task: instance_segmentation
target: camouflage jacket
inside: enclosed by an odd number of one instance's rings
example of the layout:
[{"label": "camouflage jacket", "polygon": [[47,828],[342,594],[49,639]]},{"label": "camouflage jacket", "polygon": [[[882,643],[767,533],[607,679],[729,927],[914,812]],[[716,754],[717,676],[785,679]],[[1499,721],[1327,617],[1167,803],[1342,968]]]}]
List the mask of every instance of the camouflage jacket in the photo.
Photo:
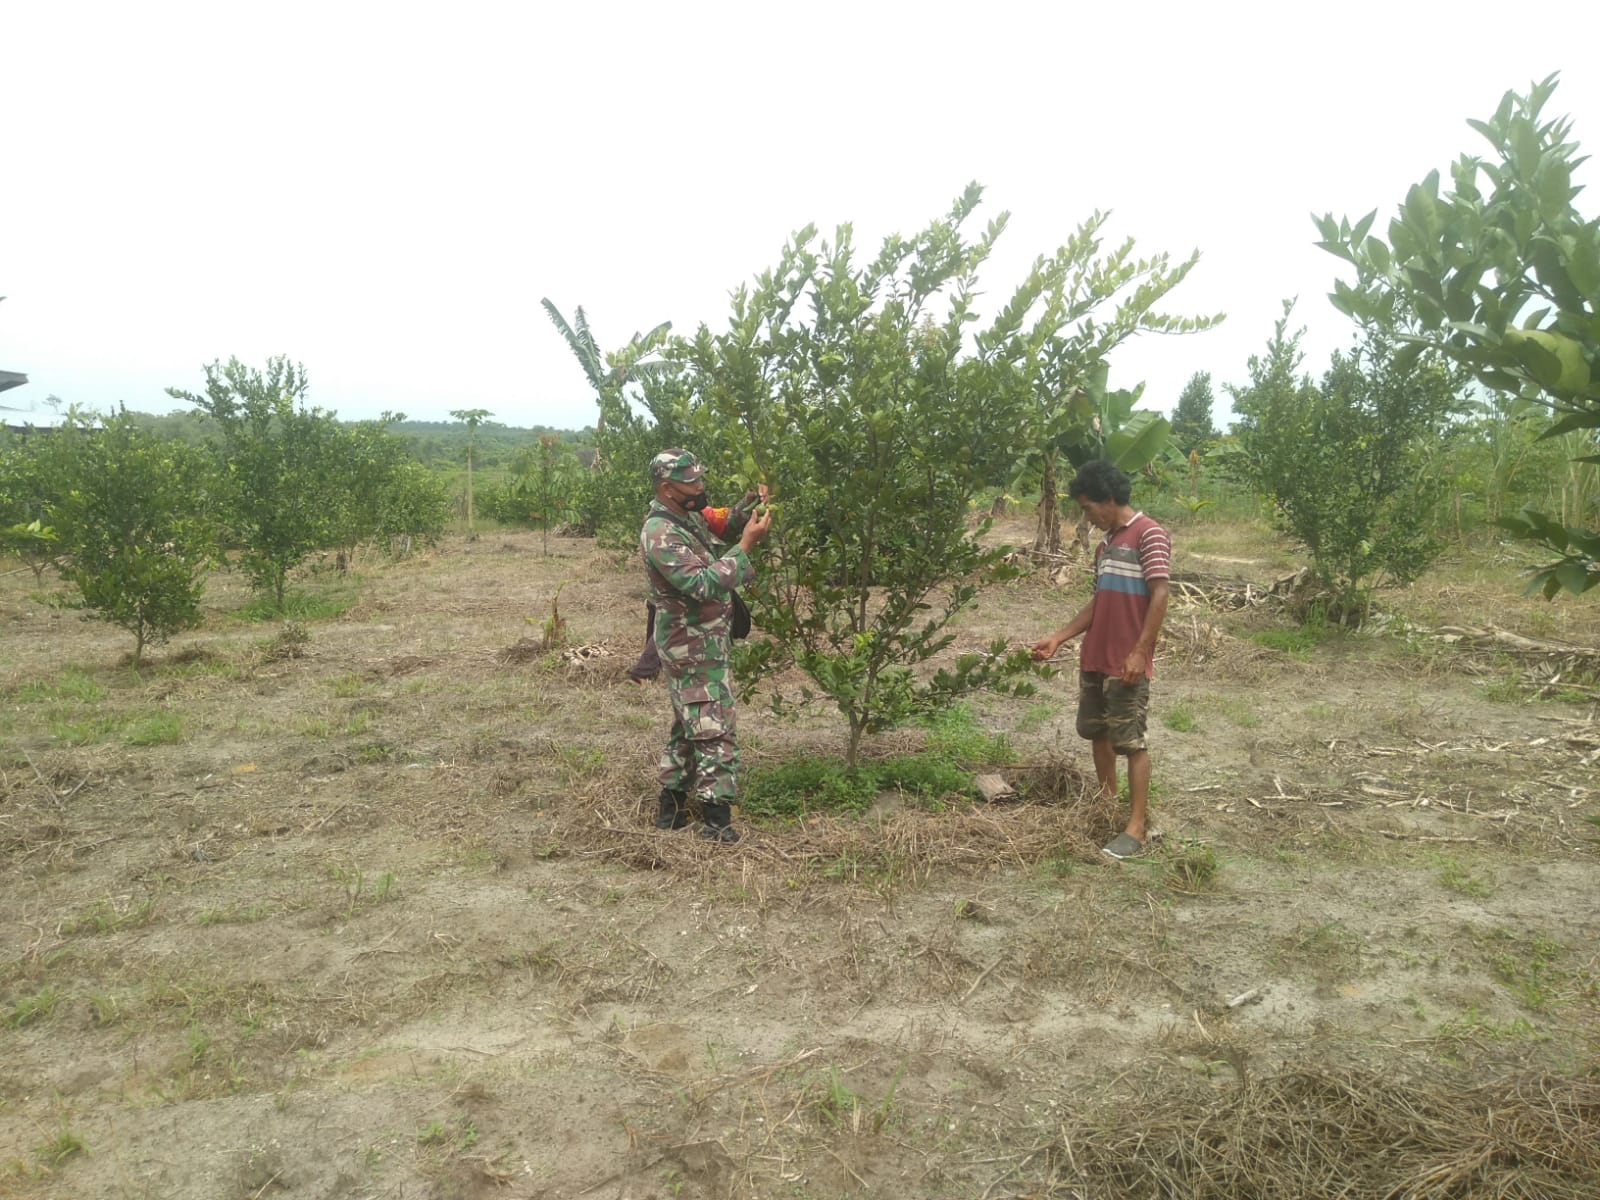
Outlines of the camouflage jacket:
[{"label": "camouflage jacket", "polygon": [[[695,512],[680,518],[653,500],[641,532],[641,547],[651,600],[667,618],[664,631],[658,622],[658,637],[663,631],[668,642],[679,643],[692,634],[697,641],[713,634],[727,639],[732,612],[732,592],[755,577],[754,565],[738,545],[716,558],[710,552],[720,544],[703,517]],[[731,538],[737,537],[749,517],[737,507],[730,514],[724,533]],[[682,527],[680,520],[692,525],[698,538]]]}]

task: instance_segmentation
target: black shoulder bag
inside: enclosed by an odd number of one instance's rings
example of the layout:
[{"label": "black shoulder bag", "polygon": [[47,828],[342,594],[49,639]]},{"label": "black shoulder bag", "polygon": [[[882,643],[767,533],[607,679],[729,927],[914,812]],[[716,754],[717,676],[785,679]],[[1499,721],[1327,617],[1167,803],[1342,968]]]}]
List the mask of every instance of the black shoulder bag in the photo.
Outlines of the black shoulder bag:
[{"label": "black shoulder bag", "polygon": [[[747,638],[752,628],[752,617],[749,609],[736,590],[730,590],[731,602],[730,634],[733,639],[740,640]],[[720,557],[715,551],[701,536],[699,531],[691,522],[681,519],[675,514],[664,509],[662,514],[691,536],[707,553],[714,560]]]}]

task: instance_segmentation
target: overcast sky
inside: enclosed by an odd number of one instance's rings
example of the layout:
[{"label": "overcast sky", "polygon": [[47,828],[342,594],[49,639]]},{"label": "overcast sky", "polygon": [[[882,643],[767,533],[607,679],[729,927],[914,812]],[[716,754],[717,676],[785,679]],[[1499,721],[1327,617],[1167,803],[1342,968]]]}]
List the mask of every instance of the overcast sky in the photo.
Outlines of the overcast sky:
[{"label": "overcast sky", "polygon": [[[730,290],[774,263],[793,230],[853,221],[863,251],[942,214],[970,179],[987,187],[979,221],[1008,210],[1012,221],[982,276],[985,318],[1008,297],[1037,253],[1053,251],[1095,208],[1113,211],[1110,242],[1132,235],[1141,253],[1203,254],[1168,309],[1229,314],[1222,328],[1199,336],[1127,343],[1111,362],[1114,386],[1146,381],[1145,405],[1168,411],[1193,371],[1210,371],[1215,385],[1243,381],[1286,297],[1298,295],[1310,369],[1351,339],[1351,326],[1326,303],[1338,263],[1316,247],[1309,213],[1391,214],[1412,182],[1483,144],[1465,120],[1489,117],[1504,92],[1561,72],[1550,115],[1569,114],[1586,149],[1600,149],[1600,5],[1344,4],[989,3],[522,3],[72,3],[0,6],[0,367],[31,376],[0,403],[170,410],[166,386],[201,390],[205,362],[287,355],[308,367],[311,401],[353,419],[393,409],[424,420],[481,407],[506,424],[590,425],[595,409],[580,368],[538,304],[547,295],[568,315],[580,304],[606,349],[665,319],[679,332],[725,327]],[[1597,215],[1594,164],[1579,209]]]}]

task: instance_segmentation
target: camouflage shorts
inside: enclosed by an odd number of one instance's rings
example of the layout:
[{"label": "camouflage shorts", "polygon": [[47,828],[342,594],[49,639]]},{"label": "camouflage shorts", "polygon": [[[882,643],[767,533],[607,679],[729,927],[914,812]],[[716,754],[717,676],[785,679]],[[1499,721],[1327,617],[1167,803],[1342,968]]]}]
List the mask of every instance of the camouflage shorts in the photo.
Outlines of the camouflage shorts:
[{"label": "camouflage shorts", "polygon": [[1126,754],[1146,749],[1145,739],[1149,696],[1149,679],[1142,678],[1133,686],[1125,685],[1119,676],[1097,672],[1081,671],[1076,730],[1081,737],[1091,740],[1109,739],[1117,753]]}]

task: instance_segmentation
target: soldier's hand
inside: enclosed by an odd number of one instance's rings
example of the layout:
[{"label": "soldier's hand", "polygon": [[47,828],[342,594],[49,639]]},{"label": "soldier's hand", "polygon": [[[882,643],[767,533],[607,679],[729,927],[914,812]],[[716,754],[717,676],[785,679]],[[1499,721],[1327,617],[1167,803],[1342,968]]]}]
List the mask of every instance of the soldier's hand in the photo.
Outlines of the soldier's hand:
[{"label": "soldier's hand", "polygon": [[770,528],[772,517],[770,510],[765,508],[758,508],[752,515],[741,533],[740,546],[748,553],[755,545],[764,540]]}]

